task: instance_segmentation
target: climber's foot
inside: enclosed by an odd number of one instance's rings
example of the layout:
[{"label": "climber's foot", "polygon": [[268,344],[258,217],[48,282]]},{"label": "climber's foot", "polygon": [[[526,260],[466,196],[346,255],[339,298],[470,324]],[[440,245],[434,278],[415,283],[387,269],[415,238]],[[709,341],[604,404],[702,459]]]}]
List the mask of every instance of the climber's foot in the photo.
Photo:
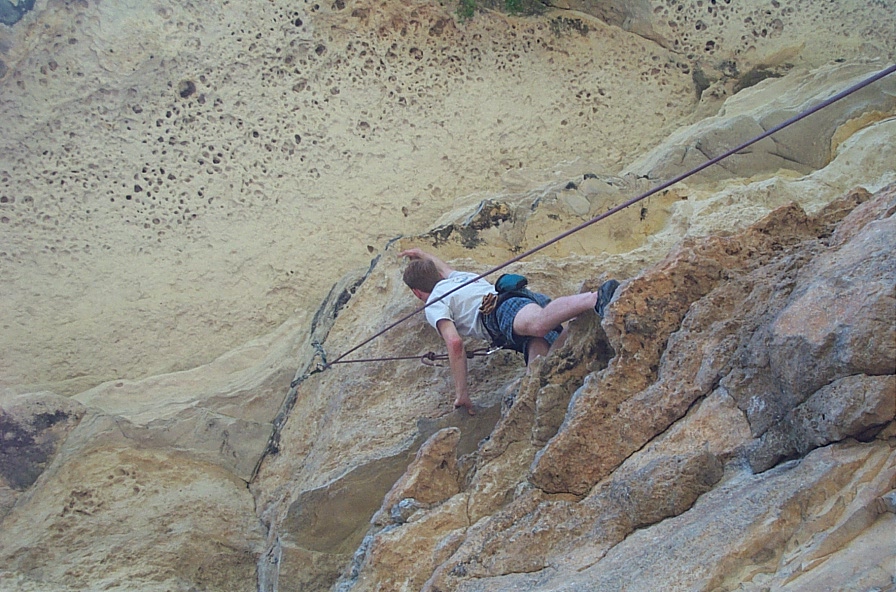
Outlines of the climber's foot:
[{"label": "climber's foot", "polygon": [[603,319],[606,307],[611,301],[615,292],[619,285],[618,281],[614,279],[610,279],[603,283],[598,290],[598,297],[594,308],[596,313]]}]

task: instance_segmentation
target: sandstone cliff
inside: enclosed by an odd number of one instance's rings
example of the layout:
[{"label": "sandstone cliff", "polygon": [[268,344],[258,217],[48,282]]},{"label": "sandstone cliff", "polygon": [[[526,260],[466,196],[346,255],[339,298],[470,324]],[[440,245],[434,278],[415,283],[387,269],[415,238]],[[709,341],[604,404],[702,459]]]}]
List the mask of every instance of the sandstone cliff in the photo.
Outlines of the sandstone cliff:
[{"label": "sandstone cliff", "polygon": [[[5,125],[0,156],[2,366],[0,380],[0,590],[352,590],[886,590],[896,586],[896,172],[896,76],[891,75],[789,129],[511,267],[550,295],[592,289],[609,276],[623,281],[605,319],[576,318],[568,344],[526,373],[518,356],[504,351],[470,361],[476,418],[454,412],[447,368],[408,361],[318,367],[417,306],[400,281],[399,248],[422,246],[465,268],[481,272],[761,132],[894,62],[896,29],[889,3],[772,2],[764,7],[725,2],[563,2],[531,18],[485,11],[464,22],[448,6],[411,1],[385,4],[337,2],[332,4],[23,2],[0,8],[0,109]],[[441,351],[441,341],[419,316],[360,350],[357,357],[412,356]]]}]

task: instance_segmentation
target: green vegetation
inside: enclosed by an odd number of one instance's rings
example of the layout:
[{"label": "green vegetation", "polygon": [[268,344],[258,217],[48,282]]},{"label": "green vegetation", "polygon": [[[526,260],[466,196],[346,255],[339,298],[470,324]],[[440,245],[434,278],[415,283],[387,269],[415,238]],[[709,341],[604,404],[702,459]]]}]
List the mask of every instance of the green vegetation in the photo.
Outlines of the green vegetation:
[{"label": "green vegetation", "polygon": [[477,5],[476,0],[460,0],[456,11],[458,18],[462,21],[466,21],[470,19],[474,16]]},{"label": "green vegetation", "polygon": [[476,11],[482,9],[490,9],[502,11],[514,15],[523,15],[528,16],[542,13],[545,9],[545,4],[539,0],[458,0],[458,5],[456,11],[459,20],[464,21],[472,19]]},{"label": "green vegetation", "polygon": [[505,8],[509,14],[521,14],[523,11],[523,0],[505,0]]}]

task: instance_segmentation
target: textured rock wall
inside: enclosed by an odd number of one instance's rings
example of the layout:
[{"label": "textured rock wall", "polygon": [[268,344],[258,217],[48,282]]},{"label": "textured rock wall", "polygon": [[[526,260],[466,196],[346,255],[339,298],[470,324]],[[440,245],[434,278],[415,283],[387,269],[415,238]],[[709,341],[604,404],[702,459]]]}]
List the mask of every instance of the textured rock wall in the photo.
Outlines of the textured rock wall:
[{"label": "textured rock wall", "polygon": [[587,31],[552,24],[552,19],[531,21],[486,14],[460,26],[446,7],[409,1],[388,4],[263,2],[208,4],[160,2],[47,2],[2,34],[3,61],[0,220],[3,230],[3,323],[9,336],[4,344],[2,386],[23,392],[41,385],[69,394],[121,377],[135,378],[196,367],[281,324],[297,312],[305,323],[336,278],[367,262],[395,236],[418,233],[462,195],[514,186],[530,187],[553,176],[551,168],[576,159],[612,172],[666,135],[666,129],[690,113],[696,100],[687,66],[675,54],[641,38],[594,22]]},{"label": "textured rock wall", "polygon": [[[614,589],[623,580],[646,589],[885,588],[893,581],[893,284],[894,82],[892,77],[717,171],[682,183],[513,267],[554,295],[594,287],[610,275],[627,280],[605,322],[576,319],[568,345],[526,375],[517,356],[504,352],[470,362],[476,419],[452,412],[447,368],[416,363],[351,365],[309,375],[324,352],[332,358],[415,307],[400,279],[397,248],[420,245],[479,272],[645,190],[655,181],[863,78],[895,54],[884,3],[823,5],[782,2],[768,10],[785,25],[780,35],[737,41],[752,7],[678,2],[689,19],[708,9],[712,32],[674,36],[665,4],[602,4],[635,11],[621,18],[555,9],[531,20],[484,12],[466,22],[427,2],[217,5],[46,1],[0,32],[0,227],[0,348],[0,589],[35,590]],[[442,349],[436,334],[417,318],[363,349],[358,355],[418,355]]]},{"label": "textured rock wall", "polygon": [[887,12],[891,7],[885,2],[857,4],[842,2],[820,5],[807,0],[773,1],[762,3],[741,3],[723,0],[641,0],[631,1],[609,0],[562,0],[571,7],[589,13],[607,22],[650,38],[667,47],[695,59],[728,77],[741,77],[740,87],[748,86],[762,76],[762,71],[794,59],[820,60],[815,65],[850,54],[859,47],[869,56],[887,58],[892,50],[885,41],[892,28]]},{"label": "textured rock wall", "polygon": [[[892,179],[891,121],[885,118],[836,148],[832,161],[816,172],[761,179],[691,186],[678,191],[665,230],[691,232],[674,222],[687,211],[715,219],[694,221],[744,230],[686,239],[655,264],[632,274],[602,328],[585,318],[575,322],[570,344],[528,378],[499,358],[473,367],[474,399],[487,408],[503,400],[502,417],[474,455],[461,456],[462,490],[433,467],[452,467],[442,434],[432,455],[415,463],[402,481],[444,483],[442,495],[428,493],[423,503],[397,485],[374,518],[353,559],[343,550],[335,563],[351,563],[337,586],[341,589],[507,589],[550,589],[572,578],[578,590],[596,575],[574,577],[643,528],[686,513],[699,496],[724,489],[732,478],[761,501],[740,517],[732,539],[708,537],[705,544],[721,568],[705,576],[708,582],[753,581],[740,559],[748,548],[773,550],[757,572],[777,573],[772,565],[791,535],[775,541],[751,523],[807,496],[824,500],[812,512],[824,513],[825,488],[787,491],[776,497],[780,481],[749,480],[746,476],[850,437],[873,438],[892,420],[893,331],[892,298],[891,264],[881,255],[891,243],[884,233],[870,242],[864,235],[849,247],[843,242],[881,224],[892,225],[892,187],[870,202],[868,190],[845,191],[830,205],[832,186],[820,179],[844,179],[862,161],[872,189]],[[296,408],[300,417],[328,417],[319,427],[289,421],[281,435],[281,453],[267,459],[255,484],[277,545],[282,582],[305,582],[314,569],[296,574],[291,566],[323,561],[289,524],[297,493],[321,479],[340,483],[341,458],[376,460],[396,453],[416,430],[388,434],[391,425],[407,425],[436,405],[447,407],[449,399],[426,396],[435,383],[427,368],[365,366],[306,381]],[[433,233],[417,240],[456,257],[474,247],[485,259],[504,256],[525,243],[529,227],[549,218],[540,210],[563,212],[568,196],[587,195],[589,178],[576,189],[555,185],[499,203],[487,202],[441,221]],[[570,253],[599,250],[608,239],[594,232],[560,253],[560,260],[538,259],[519,268],[551,293],[570,291],[569,279],[586,278],[585,286],[595,286],[608,274],[627,274],[635,256],[655,257],[668,237],[654,235],[629,255],[582,256]],[[343,351],[357,342],[357,333],[341,330],[342,323],[374,333],[383,302],[401,302],[403,290],[396,267],[379,265],[342,312],[326,344],[330,351]],[[811,337],[820,343],[870,343],[875,352],[854,357],[829,349],[807,347],[801,339],[765,337],[799,309],[826,335]],[[410,355],[439,347],[438,339],[421,320],[364,350],[369,355]],[[886,507],[892,461],[885,451],[868,470],[881,484],[866,493],[875,509]],[[839,261],[862,244],[863,262],[844,265],[867,274],[837,288],[823,284],[843,274]],[[877,582],[887,574],[885,549],[872,544],[865,567]],[[378,416],[374,434],[347,429],[357,412]],[[832,541],[840,537],[788,517],[787,528]],[[806,366],[811,358],[813,384],[799,388],[785,368]],[[873,531],[891,520],[885,510],[862,510],[855,508]],[[802,76],[751,91],[762,95],[791,85],[805,89]],[[846,359],[890,360],[888,368],[851,367]],[[868,291],[845,314],[839,293],[854,294],[861,287]],[[852,471],[834,463],[818,474],[850,480]],[[405,298],[402,307],[385,309],[387,319],[402,317],[414,305]],[[645,590],[690,585],[697,580],[680,581],[644,584]],[[802,295],[824,293],[831,303],[807,305]],[[785,202],[798,194],[813,214]],[[653,556],[662,565],[677,565],[677,556]],[[526,210],[525,203],[537,205],[528,218],[506,214]],[[844,563],[859,552],[842,542]],[[699,124],[681,136],[692,139],[703,133]],[[744,373],[752,377],[753,390],[741,384]],[[855,329],[876,339],[847,337]],[[359,487],[359,501],[376,493]],[[860,136],[875,149],[857,149]],[[759,223],[746,223],[759,212],[766,215]],[[737,537],[757,537],[740,548]],[[314,392],[331,393],[327,400],[314,399]],[[476,270],[483,264],[458,260]],[[575,556],[575,568],[562,568]]]},{"label": "textured rock wall", "polygon": [[[531,189],[550,179],[588,172],[615,174],[685,120],[714,114],[720,99],[759,80],[742,75],[766,60],[777,76],[792,67],[815,67],[834,59],[892,59],[894,30],[885,5],[779,3],[766,9],[719,2],[640,3],[633,34],[620,31],[618,18],[597,19],[611,2],[526,20],[486,12],[459,24],[450,9],[413,1],[387,4],[231,3],[212,6],[165,2],[46,2],[41,2],[12,27],[0,27],[3,138],[0,174],[0,219],[6,236],[0,254],[5,269],[3,323],[9,335],[2,386],[20,391],[50,388],[71,394],[111,379],[140,377],[197,366],[277,326],[296,312],[314,309],[336,277],[364,263],[396,235],[417,233],[461,197],[474,192]],[[346,241],[330,222],[335,217],[354,240]],[[91,342],[98,355],[81,354]],[[698,104],[699,89],[713,85]],[[143,340],[129,338],[139,325]]]},{"label": "textured rock wall", "polygon": [[[811,589],[819,583],[843,590],[884,589],[893,584],[893,501],[896,464],[892,444],[896,399],[896,324],[892,258],[883,255],[896,241],[896,186],[872,196],[860,189],[810,218],[796,205],[783,206],[740,234],[685,242],[664,260],[624,283],[600,328],[590,319],[573,322],[573,342],[521,380],[516,396],[486,443],[460,464],[468,467],[459,493],[456,479],[441,479],[450,433],[434,435],[403,479],[441,485],[442,494],[427,491],[427,504],[415,505],[414,489],[390,493],[375,521],[362,552],[337,588],[341,590],[615,590],[623,581],[631,589]],[[596,362],[576,379],[582,386],[565,396],[569,404],[560,424],[553,412],[557,387],[569,380],[572,367]],[[614,353],[608,364],[583,344],[605,341]],[[825,303],[806,304],[807,294],[824,294]],[[545,442],[540,428],[553,423],[555,434]],[[826,284],[847,277],[855,290]],[[796,384],[783,368],[801,368]],[[806,315],[802,322],[789,324],[792,315]],[[855,249],[862,249],[861,261],[850,259]],[[839,344],[825,350],[810,344]]]}]

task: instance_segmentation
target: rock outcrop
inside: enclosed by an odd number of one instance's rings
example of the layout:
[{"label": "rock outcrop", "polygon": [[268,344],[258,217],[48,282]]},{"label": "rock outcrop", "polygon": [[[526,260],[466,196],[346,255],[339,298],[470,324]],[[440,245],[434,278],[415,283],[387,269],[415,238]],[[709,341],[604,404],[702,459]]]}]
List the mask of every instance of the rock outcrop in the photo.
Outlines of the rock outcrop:
[{"label": "rock outcrop", "polygon": [[[896,325],[892,258],[885,255],[896,241],[896,187],[888,187],[839,222],[846,210],[870,196],[859,189],[810,218],[795,205],[781,207],[742,233],[685,243],[660,263],[624,283],[602,326],[614,355],[606,367],[590,370],[571,399],[562,424],[546,445],[537,427],[544,419],[540,398],[551,398],[570,362],[567,348],[547,360],[520,384],[517,398],[470,462],[464,489],[457,493],[454,477],[429,499],[447,498],[442,503],[424,505],[384,527],[380,518],[339,590],[541,590],[614,589],[620,581],[637,590],[784,586],[806,590],[821,580],[838,589],[884,588],[893,582],[892,527],[896,521],[891,509],[896,466],[892,440],[896,402]],[[435,442],[421,449],[430,466],[445,457]],[[852,290],[824,285],[846,275],[839,265],[849,265]],[[827,303],[806,305],[806,294],[824,293]],[[596,333],[592,322],[572,325],[575,332]],[[807,315],[801,322],[791,323],[792,315]],[[811,344],[837,343],[821,350]],[[857,248],[862,262],[850,259]],[[883,217],[869,221],[868,211]],[[418,478],[416,468],[404,479]]]},{"label": "rock outcrop", "polygon": [[462,268],[480,272],[534,247],[865,78],[896,60],[896,23],[884,3],[776,1],[763,8],[739,2],[563,1],[531,18],[486,11],[458,20],[452,6],[415,0],[297,5],[293,2],[192,3],[0,2],[0,270],[0,590],[259,590],[411,591],[736,590],[886,590],[896,583],[896,262],[896,74],[714,167],[512,265],[538,290],[554,295],[594,289],[611,276],[623,281],[603,320],[588,314],[572,321],[565,345],[525,370],[518,354],[499,352],[469,360],[475,418],[453,410],[449,369],[427,355],[444,344],[419,314],[348,356],[407,360],[324,365],[417,307],[400,279],[399,249],[423,246]]}]

